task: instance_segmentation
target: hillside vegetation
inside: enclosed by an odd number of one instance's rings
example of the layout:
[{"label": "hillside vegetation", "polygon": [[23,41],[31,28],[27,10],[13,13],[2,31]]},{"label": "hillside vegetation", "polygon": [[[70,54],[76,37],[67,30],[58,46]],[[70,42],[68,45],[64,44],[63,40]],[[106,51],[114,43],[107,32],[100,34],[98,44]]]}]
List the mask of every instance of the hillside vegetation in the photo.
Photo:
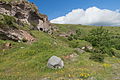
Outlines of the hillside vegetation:
[{"label": "hillside vegetation", "polygon": [[[101,26],[103,27],[97,26],[76,25],[68,24],[53,24],[49,23],[49,22],[46,15],[39,14],[37,8],[33,3],[25,2],[21,0],[0,0],[0,1],[4,1],[6,2],[1,2],[1,7],[0,5],[1,10],[3,9],[4,11],[1,11],[0,18],[0,80],[120,80],[120,27],[113,27],[105,26],[107,27]],[[61,69],[51,69],[47,67],[47,63],[49,59],[52,56],[57,56],[61,58],[64,62],[65,66]],[[23,23],[23,19],[26,20],[26,18],[28,23]],[[8,3],[13,1],[19,1],[14,3]],[[23,13],[27,15],[28,16],[22,15]],[[9,6],[11,6],[11,8],[9,11]],[[18,10],[21,10],[18,14],[16,12],[20,11]],[[8,13],[16,13],[16,14],[10,14]],[[7,7],[7,9],[5,5],[9,5]],[[19,7],[19,9],[15,9]],[[5,14],[7,13],[10,15]]]},{"label": "hillside vegetation", "polygon": [[[51,80],[100,80],[119,80],[120,78],[120,57],[119,59],[120,49],[118,42],[119,44],[120,27],[104,27],[101,29],[101,27],[91,26],[78,25],[62,24],[53,24],[57,30],[51,35],[50,35],[46,33],[35,30],[31,30],[30,33],[37,39],[36,42],[30,43],[32,44],[21,42],[15,42],[7,40],[0,40],[0,80],[42,80],[46,79]],[[96,30],[99,29],[105,31],[103,30],[108,30],[110,33],[106,35],[109,35],[111,39],[110,40],[115,43],[109,45],[113,47],[110,47],[107,52],[103,52],[102,50],[106,50],[105,49],[101,49],[90,41],[91,40],[94,40],[94,36],[92,36],[92,39],[88,40],[87,38],[91,36],[90,34]],[[47,62],[49,58],[54,55],[60,57],[64,60],[65,66],[63,69],[56,69],[54,70],[47,68]],[[97,52],[89,50],[86,50],[85,53],[81,53],[75,50],[75,48],[81,48],[85,46],[93,46]],[[111,55],[107,54],[109,53],[109,49],[113,51],[114,51],[115,54]],[[65,57],[74,54],[78,54],[72,58],[67,58]],[[11,47],[6,48],[5,45],[7,43],[11,43]],[[99,56],[95,54],[99,52]],[[62,37],[66,35],[68,36],[66,37]],[[100,52],[96,50],[100,50],[102,51]],[[104,44],[105,48],[107,47]],[[96,32],[95,35],[97,35]],[[107,40],[106,37],[105,40]]]}]

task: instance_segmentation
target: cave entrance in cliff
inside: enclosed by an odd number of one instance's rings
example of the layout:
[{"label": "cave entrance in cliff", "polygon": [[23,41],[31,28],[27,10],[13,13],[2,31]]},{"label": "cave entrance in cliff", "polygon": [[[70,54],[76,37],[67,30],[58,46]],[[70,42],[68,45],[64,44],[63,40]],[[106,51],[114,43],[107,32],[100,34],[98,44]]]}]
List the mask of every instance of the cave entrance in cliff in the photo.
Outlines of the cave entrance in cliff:
[{"label": "cave entrance in cliff", "polygon": [[43,31],[43,28],[40,28],[40,31]]}]

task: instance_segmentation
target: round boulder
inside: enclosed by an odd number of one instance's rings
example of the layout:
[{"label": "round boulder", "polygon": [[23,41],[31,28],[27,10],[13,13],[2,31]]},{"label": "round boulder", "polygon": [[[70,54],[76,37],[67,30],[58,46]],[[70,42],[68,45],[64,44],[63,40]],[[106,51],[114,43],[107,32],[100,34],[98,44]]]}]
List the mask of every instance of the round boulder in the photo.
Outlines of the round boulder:
[{"label": "round boulder", "polygon": [[49,67],[47,68],[56,69],[60,69],[64,67],[64,63],[62,59],[56,56],[52,56],[48,61],[47,66]]}]

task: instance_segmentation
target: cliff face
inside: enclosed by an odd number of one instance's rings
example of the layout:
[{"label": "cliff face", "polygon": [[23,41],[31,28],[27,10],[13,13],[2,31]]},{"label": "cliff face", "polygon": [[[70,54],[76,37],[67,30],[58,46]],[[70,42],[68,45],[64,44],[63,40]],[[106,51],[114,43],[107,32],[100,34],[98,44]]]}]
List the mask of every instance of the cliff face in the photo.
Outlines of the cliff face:
[{"label": "cliff face", "polygon": [[[48,20],[48,17],[46,15],[40,14],[37,8],[33,3],[29,3],[28,1],[20,0],[21,1],[7,2],[0,1],[0,14],[3,15],[11,16],[15,18],[15,24],[19,25],[20,26],[24,26],[22,25],[27,24],[29,27],[29,29],[34,29],[42,31],[49,33],[51,33],[51,28],[50,24]],[[17,29],[9,27],[9,29],[5,29],[7,30],[7,33],[3,27],[2,29],[0,26],[0,32],[1,32],[0,34],[6,34],[4,35],[8,34],[12,36],[17,36],[15,35],[11,35],[11,33],[13,34],[12,32],[16,33],[15,32],[17,33],[15,34],[19,34],[20,31],[20,35],[22,32],[23,34],[23,30],[21,33],[20,29],[19,31],[16,31],[17,30],[20,28]],[[4,18],[2,19],[1,17],[1,21],[5,19]],[[23,35],[21,36],[25,35],[24,33]],[[14,31],[9,31],[12,30]],[[28,32],[24,32],[25,33],[26,33]],[[11,23],[13,23],[12,21]],[[9,26],[8,24],[7,26]],[[18,39],[19,41],[19,38]]]},{"label": "cliff face", "polygon": [[48,31],[50,27],[49,24],[48,17],[45,15],[39,13],[37,7],[32,3],[30,3],[26,1],[13,2],[9,3],[3,2],[1,0],[0,5],[0,13],[3,14],[16,17],[16,18],[18,21],[19,22],[20,21],[28,24],[33,28],[35,28],[39,30]]}]

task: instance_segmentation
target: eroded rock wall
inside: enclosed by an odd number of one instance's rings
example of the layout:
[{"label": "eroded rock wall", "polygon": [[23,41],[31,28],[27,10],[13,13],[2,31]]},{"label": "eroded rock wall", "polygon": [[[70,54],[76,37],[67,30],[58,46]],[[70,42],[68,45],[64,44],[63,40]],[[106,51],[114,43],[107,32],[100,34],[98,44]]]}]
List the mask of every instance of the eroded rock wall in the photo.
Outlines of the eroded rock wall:
[{"label": "eroded rock wall", "polygon": [[17,2],[19,1],[7,3],[7,2],[0,1],[0,13],[3,14],[16,17],[17,20],[22,22],[25,23],[29,24],[29,26],[33,29],[37,29],[45,32],[49,32],[51,31],[51,27],[49,21],[48,22],[48,17],[46,15],[40,14],[36,6],[32,3],[30,3],[26,1],[20,0],[22,1]]}]

